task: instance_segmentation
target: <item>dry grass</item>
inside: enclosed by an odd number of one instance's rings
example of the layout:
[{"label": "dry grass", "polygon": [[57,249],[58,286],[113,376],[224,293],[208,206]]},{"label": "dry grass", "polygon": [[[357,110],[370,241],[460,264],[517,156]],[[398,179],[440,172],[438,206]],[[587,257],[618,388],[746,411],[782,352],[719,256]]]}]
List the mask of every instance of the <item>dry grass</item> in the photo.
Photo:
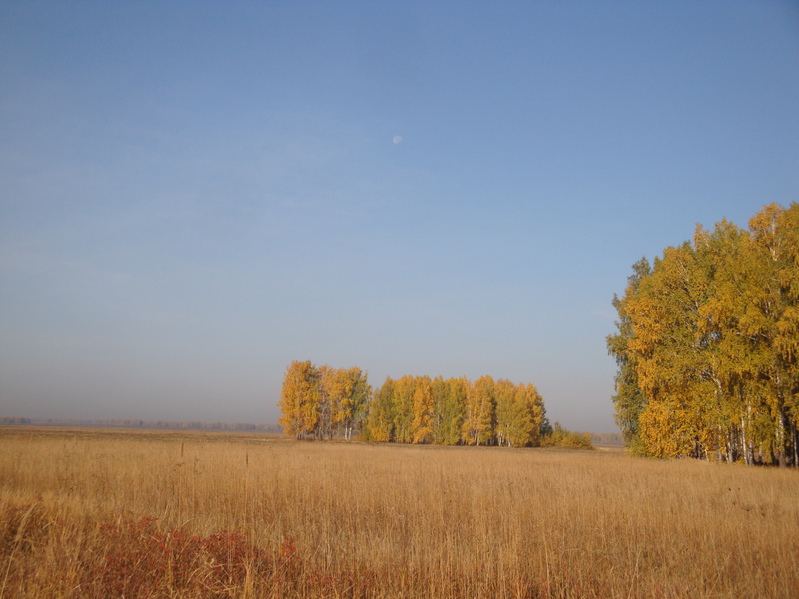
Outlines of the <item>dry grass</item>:
[{"label": "dry grass", "polygon": [[621,452],[305,443],[253,435],[0,428],[0,597],[529,597],[798,597],[799,587],[799,472],[680,461],[665,462],[630,458]]}]

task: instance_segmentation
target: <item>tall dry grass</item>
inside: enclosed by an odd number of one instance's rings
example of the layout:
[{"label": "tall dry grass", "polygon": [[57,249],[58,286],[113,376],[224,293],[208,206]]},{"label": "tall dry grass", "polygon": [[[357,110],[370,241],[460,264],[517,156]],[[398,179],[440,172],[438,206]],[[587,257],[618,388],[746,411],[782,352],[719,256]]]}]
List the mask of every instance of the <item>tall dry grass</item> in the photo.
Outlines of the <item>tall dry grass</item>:
[{"label": "tall dry grass", "polygon": [[633,459],[619,452],[310,443],[241,435],[0,428],[0,599],[15,597],[526,597],[799,597],[799,472],[680,461]]}]

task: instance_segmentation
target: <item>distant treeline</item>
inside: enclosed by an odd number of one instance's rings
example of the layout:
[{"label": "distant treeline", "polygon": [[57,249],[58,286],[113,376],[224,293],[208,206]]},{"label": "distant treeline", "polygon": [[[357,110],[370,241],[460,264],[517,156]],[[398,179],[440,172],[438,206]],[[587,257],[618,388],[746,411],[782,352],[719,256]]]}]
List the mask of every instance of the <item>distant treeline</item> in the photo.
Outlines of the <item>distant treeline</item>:
[{"label": "distant treeline", "polygon": [[553,429],[546,417],[542,398],[533,384],[517,384],[483,375],[474,382],[464,378],[450,378],[406,375],[398,379],[387,378],[382,386],[374,391],[368,383],[367,374],[358,367],[342,369],[314,365],[309,361],[295,361],[286,369],[279,407],[283,415],[279,421],[286,434],[301,439],[350,439],[357,431],[365,441],[452,445],[492,445],[517,447],[551,445],[580,448],[591,448],[589,435],[568,432],[556,423]]},{"label": "distant treeline", "polygon": [[620,433],[587,433],[591,439],[592,443],[606,445],[624,445],[624,436]]},{"label": "distant treeline", "polygon": [[67,419],[59,419],[0,417],[0,425],[69,426],[106,427],[156,429],[193,430],[253,431],[278,433],[282,430],[279,425],[271,424],[230,423],[216,422],[212,423],[195,421],[180,421],[115,419],[95,420]]}]

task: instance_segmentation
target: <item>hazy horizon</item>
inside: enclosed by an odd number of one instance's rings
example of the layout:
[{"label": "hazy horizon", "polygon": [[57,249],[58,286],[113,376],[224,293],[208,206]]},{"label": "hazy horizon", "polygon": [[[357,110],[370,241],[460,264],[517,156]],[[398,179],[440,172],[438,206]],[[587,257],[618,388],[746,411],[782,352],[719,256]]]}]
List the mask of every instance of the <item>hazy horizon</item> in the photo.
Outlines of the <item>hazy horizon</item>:
[{"label": "hazy horizon", "polygon": [[0,211],[0,417],[172,420],[276,423],[283,372],[292,360],[365,369],[373,387],[406,374],[474,378],[484,375],[537,385],[550,420],[572,430],[615,432],[612,401],[615,367],[604,340],[614,329],[613,294],[622,294],[633,263],[691,238],[697,222],[710,228],[724,217],[742,227],[764,204],[799,201],[799,9],[794,2],[711,3],[484,3],[413,2],[392,6],[360,2],[337,3],[4,3],[0,8]]}]

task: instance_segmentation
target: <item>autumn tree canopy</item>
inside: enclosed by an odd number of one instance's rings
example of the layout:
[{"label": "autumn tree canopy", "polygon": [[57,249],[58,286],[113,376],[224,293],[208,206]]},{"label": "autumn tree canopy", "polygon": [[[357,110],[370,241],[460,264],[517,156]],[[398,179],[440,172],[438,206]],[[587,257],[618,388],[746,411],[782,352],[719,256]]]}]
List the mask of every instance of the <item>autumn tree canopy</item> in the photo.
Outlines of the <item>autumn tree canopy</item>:
[{"label": "autumn tree canopy", "polygon": [[618,310],[617,332],[607,338],[608,348],[618,364],[615,396],[616,420],[630,446],[640,454],[655,456],[687,456],[735,461],[799,465],[799,363],[799,203],[786,209],[776,205],[766,206],[750,220],[748,229],[742,229],[722,219],[711,232],[697,226],[693,241],[665,249],[651,266],[645,259],[635,264],[623,298],[614,297],[613,306]]},{"label": "autumn tree canopy", "polygon": [[286,370],[279,405],[282,415],[279,422],[286,434],[300,438],[311,438],[322,439],[343,438],[349,441],[353,433],[362,423],[371,393],[371,388],[368,383],[367,374],[357,367],[345,369],[335,369],[326,365],[318,367],[307,361],[293,361]]}]

